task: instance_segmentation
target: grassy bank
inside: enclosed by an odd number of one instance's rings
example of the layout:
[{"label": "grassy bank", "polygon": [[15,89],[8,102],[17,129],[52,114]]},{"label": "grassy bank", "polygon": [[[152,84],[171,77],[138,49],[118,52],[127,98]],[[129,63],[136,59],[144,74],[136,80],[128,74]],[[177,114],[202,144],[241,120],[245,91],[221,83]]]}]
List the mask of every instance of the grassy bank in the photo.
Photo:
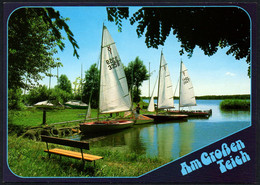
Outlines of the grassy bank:
[{"label": "grassy bank", "polygon": [[[101,156],[105,159],[96,161],[95,169],[92,163],[86,163],[83,171],[82,166],[82,162],[79,160],[63,157],[62,157],[60,161],[59,156],[52,155],[49,160],[47,153],[43,152],[46,148],[46,143],[21,137],[22,135],[17,133],[24,131],[29,127],[36,127],[42,125],[42,110],[34,109],[28,109],[30,110],[16,111],[9,111],[8,136],[8,164],[13,173],[19,176],[26,177],[115,177],[138,176],[150,171],[170,161],[170,159],[165,159],[154,157],[148,157],[142,153],[140,154],[132,151],[126,146],[115,147],[105,146],[97,146],[90,144],[90,151],[84,151],[88,153]],[[84,119],[85,110],[77,109],[66,109],[62,110],[51,110],[46,113],[46,121],[48,125],[52,125],[54,123],[61,122]],[[96,109],[92,109],[92,117],[96,117],[97,113]],[[61,146],[57,147],[72,150],[78,150],[69,147]],[[68,126],[67,124],[62,124],[60,125],[54,125],[59,127]],[[77,126],[79,123],[68,123],[72,126]],[[50,145],[53,147],[56,145]]]},{"label": "grassy bank", "polygon": [[[96,161],[95,169],[92,163],[86,163],[83,171],[82,166],[82,162],[79,160],[63,157],[62,157],[60,161],[59,156],[52,155],[49,160],[47,153],[43,152],[46,148],[46,144],[45,143],[22,138],[15,135],[9,135],[8,140],[8,165],[14,174],[24,177],[98,177],[109,177],[138,176],[150,171],[170,161],[165,159],[155,158],[149,158],[143,154],[138,154],[131,152],[126,146],[118,147],[92,147],[90,144],[90,151],[86,152],[104,157],[104,159]],[[69,148],[60,146],[59,147],[67,149]],[[55,145],[49,145],[53,147]]]},{"label": "grassy bank", "polygon": [[248,110],[249,112],[250,108],[250,101],[248,100],[223,100],[220,104],[220,108],[226,110]]}]

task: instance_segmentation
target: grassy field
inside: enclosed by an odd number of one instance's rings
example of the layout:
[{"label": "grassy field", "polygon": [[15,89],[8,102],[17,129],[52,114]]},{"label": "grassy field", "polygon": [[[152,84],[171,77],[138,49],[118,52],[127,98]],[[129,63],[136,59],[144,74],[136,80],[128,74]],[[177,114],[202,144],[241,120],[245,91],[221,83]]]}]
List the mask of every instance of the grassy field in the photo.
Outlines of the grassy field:
[{"label": "grassy field", "polygon": [[226,110],[250,110],[250,100],[233,100],[227,99],[229,100],[223,100],[220,104],[220,108]]},{"label": "grassy field", "polygon": [[[24,132],[29,127],[42,125],[42,110],[30,109],[29,110],[17,111],[9,111],[8,140],[8,164],[13,173],[19,176],[26,177],[105,177],[114,177],[139,176],[156,168],[166,163],[170,162],[170,159],[154,158],[148,157],[144,154],[137,154],[130,151],[127,146],[117,147],[113,147],[90,146],[90,151],[84,151],[88,153],[104,157],[104,159],[96,161],[95,169],[92,163],[86,163],[84,169],[82,169],[82,162],[79,160],[63,157],[60,160],[59,156],[52,155],[49,160],[47,153],[43,152],[46,148],[46,144],[40,141],[36,141],[21,137],[22,135],[18,132]],[[84,119],[84,114],[87,110],[75,109],[66,109],[64,110],[52,110],[47,112],[47,124],[51,125],[58,122],[77,120]],[[69,147],[59,146],[61,148],[72,150],[78,150]],[[95,108],[92,112],[93,118],[97,113]],[[78,125],[78,123],[70,123],[70,125]],[[64,126],[64,124],[56,126]],[[50,145],[53,147],[56,145]]]},{"label": "grassy field", "polygon": [[[60,158],[57,156],[53,155],[49,159],[47,154],[43,152],[46,148],[46,144],[42,142],[27,139],[13,135],[8,135],[8,164],[13,173],[19,176],[26,177],[89,177],[106,176],[108,177],[139,176],[156,168],[170,161],[169,159],[149,158],[143,154],[137,154],[130,152],[126,146],[118,147],[90,147],[90,150],[85,152],[103,157],[105,158],[97,161],[96,162],[95,168],[92,163],[86,163],[84,170],[82,167],[82,161],[65,157]],[[67,147],[59,146],[59,148],[69,149]],[[70,150],[78,150],[76,149],[70,148]],[[51,145],[52,148],[55,145]]]}]

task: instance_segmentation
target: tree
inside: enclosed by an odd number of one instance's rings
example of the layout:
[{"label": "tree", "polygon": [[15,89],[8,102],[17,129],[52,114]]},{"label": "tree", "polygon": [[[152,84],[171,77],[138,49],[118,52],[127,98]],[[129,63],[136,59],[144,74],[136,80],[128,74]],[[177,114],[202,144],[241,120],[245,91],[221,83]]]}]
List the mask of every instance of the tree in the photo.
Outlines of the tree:
[{"label": "tree", "polygon": [[142,60],[139,59],[139,57],[136,57],[135,60],[130,62],[126,68],[125,66],[125,72],[128,84],[128,88],[131,89],[133,89],[133,101],[135,102],[139,102],[140,100],[141,91],[140,88],[141,85],[144,80],[148,80],[149,77],[148,72]]},{"label": "tree", "polygon": [[92,64],[94,65],[91,65],[88,71],[86,71],[85,76],[85,82],[83,85],[83,92],[82,99],[85,101],[83,102],[89,103],[90,100],[91,104],[91,107],[96,108],[98,107],[99,93],[99,71],[96,66],[96,64]]},{"label": "tree", "polygon": [[[164,45],[165,41],[170,34],[176,35],[177,39],[181,42],[180,54],[183,55],[185,50],[190,58],[191,57],[196,46],[197,46],[203,50],[205,55],[211,56],[216,53],[219,48],[229,47],[227,55],[231,54],[238,60],[244,58],[249,65],[248,70],[248,75],[250,78],[250,21],[248,15],[242,9],[235,7],[166,7],[154,8],[147,7],[139,9],[130,19],[131,25],[137,24],[137,28],[136,31],[139,38],[145,33],[145,42],[148,47],[158,48],[159,45]],[[129,12],[128,8],[107,8],[108,20],[116,23],[121,31],[122,29],[122,19],[129,19]]]},{"label": "tree", "polygon": [[40,73],[50,76],[49,69],[63,65],[54,58],[54,54],[58,52],[56,47],[57,45],[62,51],[66,45],[62,42],[63,38],[61,35],[61,29],[65,30],[69,40],[74,48],[74,56],[79,57],[76,49],[79,47],[73,37],[73,34],[66,23],[67,19],[62,18],[58,12],[51,8],[22,8],[15,11],[10,17],[8,27],[8,83],[9,89],[27,88],[43,78]]},{"label": "tree", "polygon": [[57,87],[69,93],[72,93],[72,86],[70,81],[66,75],[62,74],[58,79],[58,83]]},{"label": "tree", "polygon": [[66,102],[72,98],[72,94],[67,92],[64,90],[57,87],[50,89],[48,89],[46,85],[41,85],[30,90],[29,93],[25,95],[25,102],[30,105],[34,105],[34,104],[39,102],[48,100],[55,105],[62,104]]}]

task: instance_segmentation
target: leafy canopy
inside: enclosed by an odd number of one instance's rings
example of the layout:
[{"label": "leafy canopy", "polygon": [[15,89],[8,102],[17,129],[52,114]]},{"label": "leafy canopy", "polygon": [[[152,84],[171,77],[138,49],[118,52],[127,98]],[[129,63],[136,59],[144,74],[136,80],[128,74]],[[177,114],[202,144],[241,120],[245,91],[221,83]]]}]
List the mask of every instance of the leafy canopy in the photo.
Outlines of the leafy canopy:
[{"label": "leafy canopy", "polygon": [[135,60],[130,62],[127,67],[124,68],[128,84],[129,89],[132,89],[133,91],[133,101],[135,102],[139,102],[140,100],[141,91],[140,88],[142,84],[143,81],[148,80],[149,77],[148,72],[145,65],[144,65],[142,60],[139,59],[139,57],[136,57]]},{"label": "leafy canopy", "polygon": [[[160,7],[154,8],[148,7],[144,7],[135,12],[131,18],[130,16],[130,21],[131,25],[137,24],[136,30],[138,37],[145,35],[145,42],[148,47],[158,48],[159,45],[164,45],[165,41],[170,34],[176,35],[177,38],[181,43],[180,55],[184,54],[184,51],[187,52],[189,57],[191,57],[196,46],[197,46],[203,50],[205,55],[211,56],[216,53],[219,48],[228,47],[227,55],[231,54],[238,60],[244,58],[249,65],[248,71],[248,75],[250,78],[250,21],[248,15],[242,9],[235,7]],[[122,7],[117,8],[111,7],[112,8],[107,8],[108,20],[116,23],[120,30],[122,30],[122,19],[129,19],[129,10],[127,7],[121,8]]]},{"label": "leafy canopy", "polygon": [[72,93],[72,86],[70,81],[66,75],[64,74],[63,74],[58,78],[58,82],[57,87],[69,93]]},{"label": "leafy canopy", "polygon": [[8,25],[8,83],[9,89],[28,88],[35,83],[43,78],[42,73],[48,76],[52,75],[47,71],[51,68],[62,66],[62,65],[54,56],[57,52],[57,45],[62,51],[66,45],[62,42],[64,38],[61,35],[61,29],[65,30],[66,34],[74,49],[74,56],[79,57],[76,49],[79,48],[73,37],[73,34],[66,23],[66,19],[62,18],[58,12],[51,8],[22,8],[15,11],[10,17]]},{"label": "leafy canopy", "polygon": [[85,72],[85,82],[83,85],[83,92],[82,99],[86,101],[86,103],[89,103],[90,100],[91,104],[91,107],[96,108],[98,107],[99,93],[99,71],[97,68],[96,64],[92,64],[89,69]]}]

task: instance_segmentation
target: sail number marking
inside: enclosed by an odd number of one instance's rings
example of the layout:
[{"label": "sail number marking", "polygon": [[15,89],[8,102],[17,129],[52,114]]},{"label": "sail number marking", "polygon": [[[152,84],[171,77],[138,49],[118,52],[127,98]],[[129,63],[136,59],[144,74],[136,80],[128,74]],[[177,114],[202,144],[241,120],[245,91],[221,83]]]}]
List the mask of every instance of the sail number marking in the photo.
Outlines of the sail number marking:
[{"label": "sail number marking", "polygon": [[185,77],[184,79],[183,77],[183,81],[184,85],[190,82],[190,78],[189,77]]},{"label": "sail number marking", "polygon": [[111,70],[119,66],[120,66],[120,59],[116,56],[112,58],[111,58],[107,60],[106,59],[106,63],[107,65],[109,70]]}]

